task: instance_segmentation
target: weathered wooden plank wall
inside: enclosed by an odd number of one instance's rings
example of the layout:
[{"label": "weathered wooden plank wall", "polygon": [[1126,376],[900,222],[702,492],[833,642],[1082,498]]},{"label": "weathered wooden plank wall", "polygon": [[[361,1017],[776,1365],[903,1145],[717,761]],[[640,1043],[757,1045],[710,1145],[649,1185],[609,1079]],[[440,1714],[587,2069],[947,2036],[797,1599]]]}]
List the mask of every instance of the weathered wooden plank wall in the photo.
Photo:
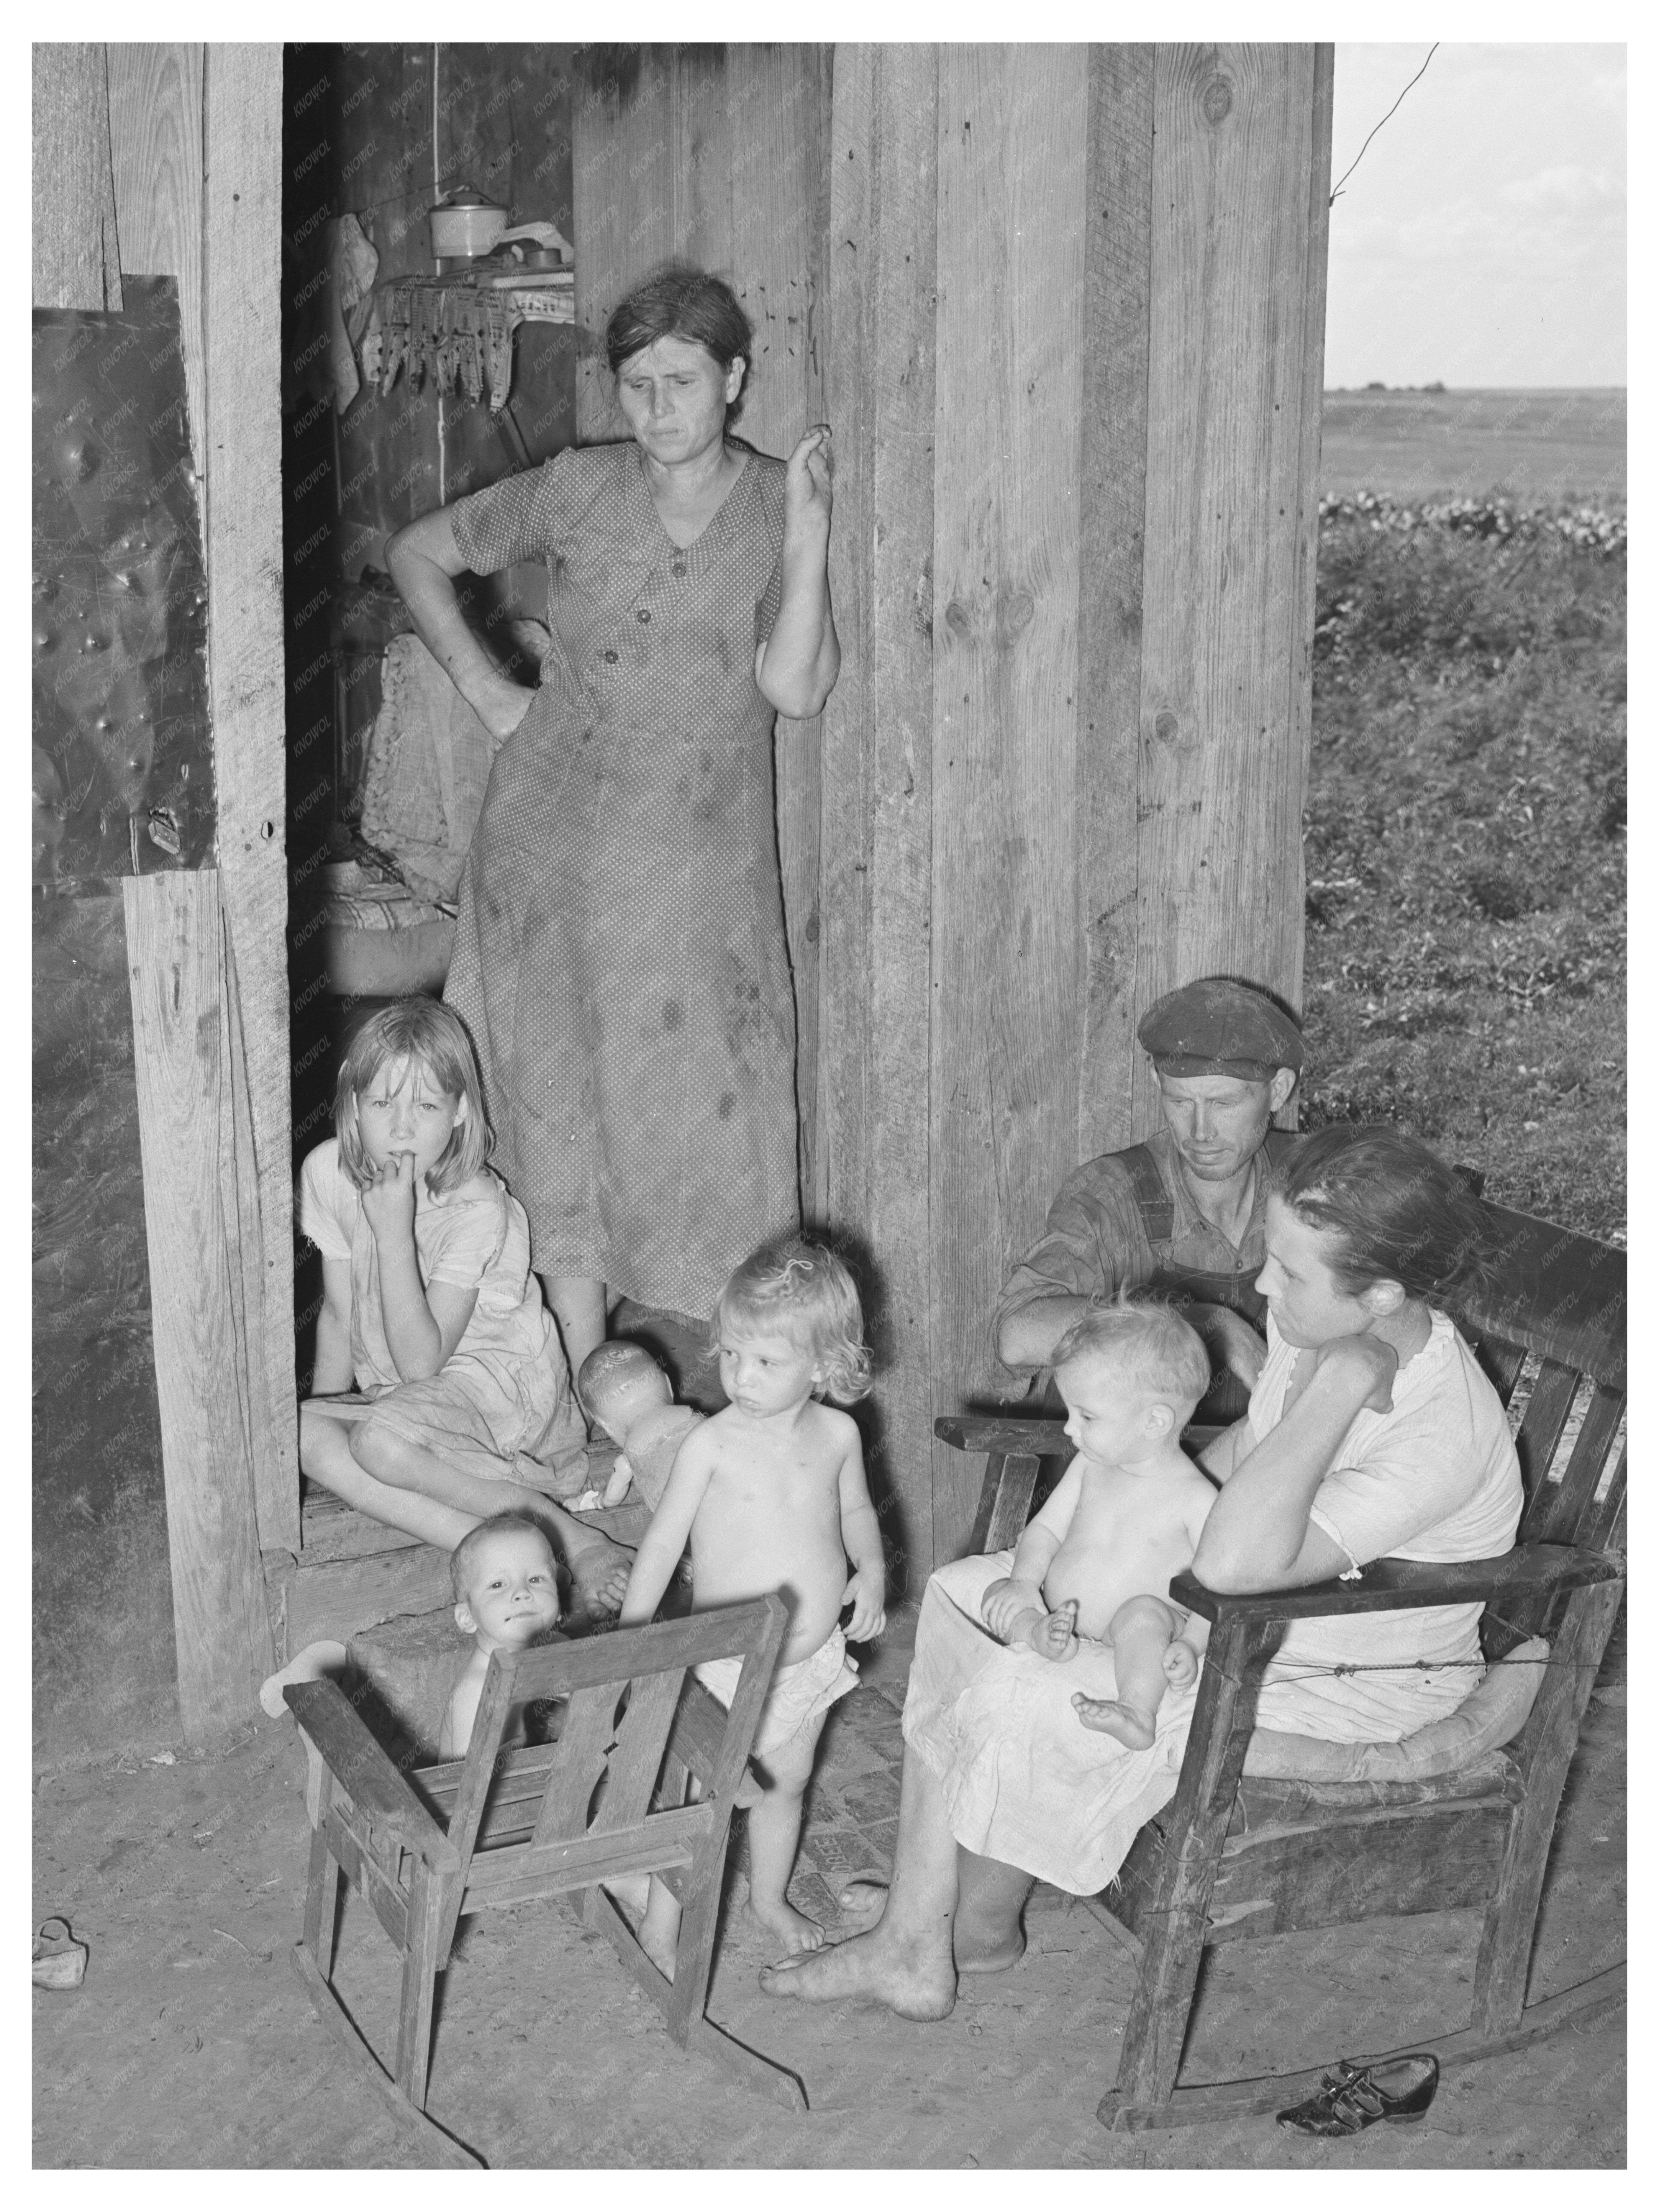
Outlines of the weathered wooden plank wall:
[{"label": "weathered wooden plank wall", "polygon": [[[105,167],[107,196],[64,164],[77,218],[136,274],[173,276],[180,288],[185,392],[196,465],[207,483],[205,540],[219,867],[131,877],[123,888],[148,1250],[151,1334],[160,1407],[179,1713],[188,1741],[209,1741],[245,1722],[272,1654],[258,1548],[298,1544],[298,1482],[293,1370],[285,913],[277,421],[280,48],[118,46],[82,49],[69,118],[37,110],[37,128],[76,129]],[[102,129],[88,120],[88,70],[107,88]],[[41,221],[46,237],[65,234],[62,207]]]},{"label": "weathered wooden plank wall", "polygon": [[118,232],[127,272],[172,276],[180,286],[181,337],[193,453],[203,484],[220,890],[225,916],[230,1011],[242,1042],[223,1070],[241,1089],[230,1128],[246,1131],[236,1240],[249,1324],[241,1355],[260,1417],[248,1430],[262,1541],[292,1550],[299,1545],[297,1436],[292,1343],[293,1280],[284,811],[286,764],[282,693],[281,515],[271,493],[279,469],[278,233],[270,216],[279,203],[280,113],[269,92],[277,49],[233,46],[216,50],[210,73],[199,45],[113,45],[107,51]]},{"label": "weathered wooden plank wall", "polygon": [[[1311,617],[1330,111],[1330,50],[1314,46],[1170,46],[1157,48],[1142,674],[1138,1006],[1191,975],[1237,971],[1300,1005],[1303,895],[1300,829],[1310,719]],[[1136,1069],[1136,1126],[1149,1127],[1153,1107],[1150,1073]]]},{"label": "weathered wooden plank wall", "polygon": [[110,113],[105,50],[100,45],[41,44],[32,46],[32,301],[37,307],[75,307],[96,312],[119,312],[123,303],[110,149]]},{"label": "weathered wooden plank wall", "polygon": [[[964,46],[941,49],[939,64],[934,597],[933,1251],[935,1373],[972,1393],[996,1387],[987,1325],[1011,1249],[1053,1191],[1053,1167],[1075,1144],[1072,1071],[1079,1028],[1074,945],[1084,235],[1088,76],[1084,48]],[[970,1524],[978,1472],[941,1447],[933,1466],[935,1556],[951,1557]]]},{"label": "weathered wooden plank wall", "polygon": [[[631,285],[665,258],[685,258],[727,277],[757,330],[753,374],[737,430],[760,451],[786,457],[806,426],[824,418],[823,364],[817,338],[827,194],[823,152],[828,124],[828,55],[818,46],[593,47],[580,51],[573,94],[574,216],[576,234],[577,434],[581,442],[605,442],[624,434],[602,346],[605,320]],[[779,720],[775,744],[781,859],[790,954],[796,980],[803,1188],[811,1203],[820,1177],[812,1148],[818,1119],[819,724]]]},{"label": "weathered wooden plank wall", "polygon": [[[1242,972],[1297,999],[1328,144],[1329,49],[1306,47],[868,47],[841,45],[831,57],[827,200],[782,161],[773,123],[807,72],[768,49],[592,49],[575,121],[580,434],[617,435],[598,346],[605,313],[634,275],[673,250],[721,264],[727,178],[737,229],[753,148],[773,146],[772,234],[803,238],[790,265],[812,267],[811,372],[837,436],[837,511],[831,558],[844,672],[823,720],[817,978],[805,930],[792,933],[799,1000],[817,999],[822,1042],[801,1090],[809,1126],[808,1206],[866,1253],[886,1358],[873,1419],[915,1572],[960,1548],[971,1518],[973,1474],[931,1445],[932,1414],[1003,1391],[986,1328],[996,1289],[1075,1163],[1154,1126],[1133,1025],[1154,995],[1197,973]],[[808,913],[802,840],[785,859],[793,914]]]},{"label": "weathered wooden plank wall", "polygon": [[298,1440],[293,1330],[294,1284],[286,795],[281,470],[281,48],[247,43],[210,46],[205,76],[203,297],[205,353],[207,560],[210,667],[218,803],[218,860],[227,951],[226,989],[232,1048],[226,1067],[238,1107],[231,1126],[237,1152],[235,1239],[243,1263],[255,1492],[262,1546],[292,1551],[299,1545]]},{"label": "weathered wooden plank wall", "polygon": [[894,1565],[931,1559],[933,1373],[930,1243],[929,1038],[933,736],[933,610],[938,63],[930,46],[841,46],[834,65],[825,368],[826,416],[838,433],[830,584],[842,647],[842,674],[823,716],[822,904],[817,1212],[860,1255],[861,1279],[876,1291],[871,1320],[882,1374],[866,1435]]},{"label": "weathered wooden plank wall", "polygon": [[1076,1091],[1077,1160],[1130,1142],[1132,1090],[1125,1077],[1137,1054],[1133,1033],[1139,915],[1138,793],[1151,274],[1153,47],[1105,45],[1090,48],[1081,478],[1077,943],[1084,962]]},{"label": "weathered wooden plank wall", "polygon": [[[249,1362],[250,1334],[264,1319],[248,1308],[237,1234],[246,1193],[239,1191],[232,1007],[217,871],[131,877],[123,884],[135,1037],[155,1362],[160,1401],[181,1720],[187,1741],[210,1742],[246,1723],[273,1659],[252,1481],[255,1426],[266,1417],[264,1363]],[[297,1513],[297,1460],[290,1470]]]}]

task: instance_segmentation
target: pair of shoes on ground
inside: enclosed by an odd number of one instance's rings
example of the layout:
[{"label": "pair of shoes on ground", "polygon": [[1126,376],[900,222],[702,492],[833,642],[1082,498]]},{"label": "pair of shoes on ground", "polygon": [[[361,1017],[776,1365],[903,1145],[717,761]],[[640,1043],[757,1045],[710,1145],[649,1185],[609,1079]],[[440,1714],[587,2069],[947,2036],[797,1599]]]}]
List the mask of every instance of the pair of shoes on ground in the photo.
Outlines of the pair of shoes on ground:
[{"label": "pair of shoes on ground", "polygon": [[1425,2117],[1437,2092],[1439,2072],[1437,2058],[1421,2052],[1362,2066],[1344,2059],[1325,2077],[1319,2091],[1301,2104],[1277,2114],[1278,2125],[1290,2131],[1322,2138],[1353,2136],[1378,2121],[1412,2122]]}]

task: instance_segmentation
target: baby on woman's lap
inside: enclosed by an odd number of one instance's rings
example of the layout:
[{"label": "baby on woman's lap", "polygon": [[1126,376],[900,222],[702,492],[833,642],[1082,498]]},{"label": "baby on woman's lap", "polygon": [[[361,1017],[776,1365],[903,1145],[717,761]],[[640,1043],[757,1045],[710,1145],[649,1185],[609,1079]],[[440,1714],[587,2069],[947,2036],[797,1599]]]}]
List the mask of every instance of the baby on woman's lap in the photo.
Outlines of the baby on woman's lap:
[{"label": "baby on woman's lap", "polygon": [[1066,1429],[1078,1452],[1054,1491],[1023,1532],[1009,1575],[989,1584],[981,1600],[981,1620],[1003,1642],[1062,1664],[1077,1656],[1080,1638],[1110,1647],[1117,1694],[1113,1698],[1073,1697],[1080,1723],[1139,1750],[1153,1744],[1159,1707],[1168,1687],[1188,1688],[1195,1680],[1208,1629],[1165,1595],[1173,1577],[1190,1566],[1215,1488],[1180,1447],[1182,1431],[1210,1381],[1207,1356],[1195,1331],[1166,1304],[1122,1297],[1075,1322],[1054,1350],[1055,1382],[1067,1409]]}]

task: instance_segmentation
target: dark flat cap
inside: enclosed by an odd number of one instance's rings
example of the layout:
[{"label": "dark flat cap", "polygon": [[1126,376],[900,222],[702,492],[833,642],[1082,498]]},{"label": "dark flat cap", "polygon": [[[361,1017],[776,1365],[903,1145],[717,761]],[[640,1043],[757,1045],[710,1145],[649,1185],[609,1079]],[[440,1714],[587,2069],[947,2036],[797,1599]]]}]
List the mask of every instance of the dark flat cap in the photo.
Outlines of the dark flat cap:
[{"label": "dark flat cap", "polygon": [[1137,1036],[1160,1073],[1179,1077],[1212,1073],[1266,1082],[1279,1066],[1300,1070],[1304,1058],[1303,1041],[1297,1023],[1261,991],[1224,979],[1210,977],[1182,987],[1158,999],[1138,1024]]}]

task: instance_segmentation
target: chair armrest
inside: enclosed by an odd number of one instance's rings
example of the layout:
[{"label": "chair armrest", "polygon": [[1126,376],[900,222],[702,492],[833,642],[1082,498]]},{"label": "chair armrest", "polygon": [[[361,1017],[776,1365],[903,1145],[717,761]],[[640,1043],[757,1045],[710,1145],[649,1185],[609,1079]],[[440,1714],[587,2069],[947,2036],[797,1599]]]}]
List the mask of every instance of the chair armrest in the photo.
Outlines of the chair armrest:
[{"label": "chair armrest", "polygon": [[1011,1420],[1001,1417],[970,1414],[939,1417],[934,1423],[935,1437],[963,1451],[991,1455],[1050,1456],[1063,1454],[1069,1458],[1076,1449],[1066,1434],[1064,1419]]},{"label": "chair armrest", "polygon": [[335,1778],[360,1809],[403,1845],[439,1872],[453,1872],[461,1865],[459,1853],[336,1682],[325,1680],[286,1686],[284,1699]]},{"label": "chair armrest", "polygon": [[[1060,1418],[1011,1419],[1000,1416],[966,1414],[936,1418],[933,1433],[941,1440],[963,1451],[1002,1455],[1072,1456],[1075,1450]],[[1224,1432],[1225,1425],[1191,1423],[1182,1432],[1182,1446],[1194,1455]]]},{"label": "chair armrest", "polygon": [[1334,1580],[1291,1589],[1245,1594],[1212,1593],[1187,1571],[1172,1580],[1170,1595],[1188,1609],[1218,1626],[1238,1621],[1287,1620],[1538,1596],[1622,1578],[1625,1563],[1613,1555],[1563,1546],[1524,1546],[1490,1559],[1428,1564],[1388,1558],[1368,1564],[1356,1580]]}]

